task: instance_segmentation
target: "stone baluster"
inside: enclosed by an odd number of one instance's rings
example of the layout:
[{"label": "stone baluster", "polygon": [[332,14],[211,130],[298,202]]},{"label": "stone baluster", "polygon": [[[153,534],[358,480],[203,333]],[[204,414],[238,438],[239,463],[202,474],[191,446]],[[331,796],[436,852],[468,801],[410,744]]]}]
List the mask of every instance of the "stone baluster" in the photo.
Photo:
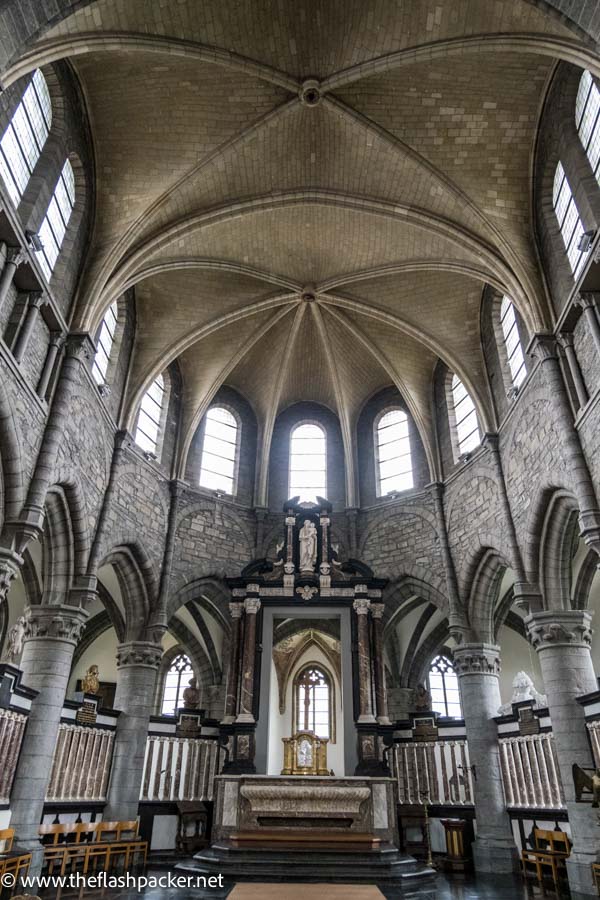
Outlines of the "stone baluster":
[{"label": "stone baluster", "polygon": [[50,338],[49,344],[44,364],[38,384],[37,391],[38,395],[42,400],[46,399],[51,378],[54,371],[59,351],[64,341],[64,335],[60,332],[52,332]]},{"label": "stone baluster", "polygon": [[565,352],[565,356],[578,399],[579,408],[583,409],[588,401],[589,397],[576,354],[574,343],[574,335],[570,332],[566,332],[559,335],[559,340]]},{"label": "stone baluster", "polygon": [[[475,811],[477,826],[477,838],[473,846],[476,871],[484,872],[508,872],[513,870],[516,851],[509,817],[506,811],[496,725],[494,719],[501,702],[499,685],[500,663],[499,647],[485,643],[469,643],[456,646],[454,653],[454,663],[459,682],[473,780]],[[463,772],[464,777],[468,778],[468,772]]]},{"label": "stone baluster", "polygon": [[385,674],[383,638],[383,615],[386,606],[382,603],[371,603],[371,611],[373,623],[373,659],[375,683],[376,717],[378,724],[389,725],[390,721],[388,713],[387,692]]},{"label": "stone baluster", "polygon": [[[358,723],[375,723],[372,706],[371,675],[371,661],[368,614],[370,606],[370,602],[367,596],[358,596],[354,601],[353,606],[357,619],[357,639],[359,710]],[[358,594],[366,594],[366,586],[360,584],[354,591]]]},{"label": "stone baluster", "polygon": [[589,804],[576,803],[572,771],[573,763],[590,770],[594,763],[586,728],[584,710],[577,702],[577,696],[595,691],[597,684],[590,651],[592,634],[591,627],[591,615],[590,611],[557,609],[532,613],[525,621],[530,642],[538,654],[553,731],[554,745],[568,813],[573,847],[567,863],[568,878],[572,897],[594,893],[591,867],[600,849],[600,835],[595,812]]},{"label": "stone baluster", "polygon": [[579,296],[578,304],[582,309],[589,329],[592,335],[597,350],[600,355],[600,323],[598,313],[598,307],[596,294],[591,293],[584,293]]},{"label": "stone baluster", "polygon": [[261,604],[258,594],[259,589],[257,585],[248,585],[247,592],[252,596],[247,596],[244,602],[244,609],[245,613],[244,620],[245,625],[244,634],[240,699],[240,711],[237,717],[236,722],[251,724],[255,722],[254,711],[254,688],[256,656],[257,617]]},{"label": "stone baluster", "polygon": [[20,247],[8,247],[5,262],[0,279],[0,309],[5,301],[15,276],[18,267],[26,261],[27,255],[25,251]]},{"label": "stone baluster", "polygon": [[27,308],[24,320],[18,333],[13,348],[13,356],[18,363],[22,362],[28,346],[30,338],[37,320],[40,309],[49,302],[44,298],[43,293],[38,291],[29,293],[27,301]]},{"label": "stone baluster", "polygon": [[240,659],[242,619],[244,604],[240,602],[231,602],[229,606],[232,621],[228,676],[227,677],[227,688],[223,723],[231,723],[235,721],[237,710],[238,689],[240,680]]},{"label": "stone baluster", "polygon": [[30,606],[25,609],[25,635],[20,665],[23,683],[39,693],[32,705],[22,745],[11,797],[11,827],[15,828],[16,844],[33,852],[31,874],[40,873],[43,855],[38,832],[45,800],[74,651],[89,615],[84,609],[72,606],[47,604]]},{"label": "stone baluster", "polygon": [[157,673],[162,653],[162,645],[146,641],[132,641],[118,645],[117,653],[118,676],[114,705],[120,712],[115,736],[112,765],[104,815],[105,820],[133,820],[137,817],[143,774],[148,728],[153,706]]}]

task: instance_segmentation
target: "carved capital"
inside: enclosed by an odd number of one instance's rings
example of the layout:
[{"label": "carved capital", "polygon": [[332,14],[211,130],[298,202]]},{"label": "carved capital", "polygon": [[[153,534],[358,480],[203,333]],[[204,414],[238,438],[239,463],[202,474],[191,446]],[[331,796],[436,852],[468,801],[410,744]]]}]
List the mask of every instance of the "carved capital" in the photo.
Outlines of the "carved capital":
[{"label": "carved capital", "polygon": [[67,356],[82,361],[88,361],[94,358],[95,351],[95,347],[90,335],[86,332],[72,332],[66,338],[66,352]]},{"label": "carved capital", "polygon": [[587,292],[583,292],[578,295],[575,301],[576,305],[580,306],[583,309],[592,309],[598,305],[597,295],[595,293]]},{"label": "carved capital", "polygon": [[11,585],[19,571],[23,561],[19,555],[13,552],[0,549],[0,606],[6,599]]},{"label": "carved capital", "polygon": [[499,676],[501,670],[500,657],[500,648],[496,645],[484,643],[465,643],[454,649],[453,659],[455,671],[458,676],[477,675],[488,675]]},{"label": "carved capital", "polygon": [[126,666],[143,666],[149,668],[157,669],[162,656],[163,650],[161,645],[146,641],[132,641],[126,643],[120,644],[117,649],[117,667],[120,668]]},{"label": "carved capital", "polygon": [[244,603],[238,602],[229,602],[229,608],[230,614],[232,619],[241,619],[244,608]]},{"label": "carved capital", "polygon": [[43,306],[48,304],[48,300],[42,291],[33,291],[28,294],[28,304],[30,308],[39,309]]},{"label": "carved capital", "polygon": [[369,598],[356,598],[353,603],[353,607],[357,615],[367,615],[371,604]]},{"label": "carved capital", "polygon": [[558,335],[558,339],[560,343],[565,349],[568,347],[574,347],[574,334],[571,332],[562,332]]},{"label": "carved capital", "polygon": [[6,264],[9,264],[15,267],[15,269],[25,263],[28,257],[26,252],[21,246],[16,246],[14,247],[8,247],[6,255]]},{"label": "carved capital", "polygon": [[481,442],[484,447],[494,453],[499,453],[499,435],[494,432],[486,432]]},{"label": "carved capital", "polygon": [[65,605],[40,604],[27,607],[24,612],[24,640],[41,639],[57,640],[67,642],[75,645],[79,642],[82,632],[89,617],[89,613],[82,608]]},{"label": "carved capital", "polygon": [[592,613],[586,610],[548,610],[533,613],[525,619],[529,640],[536,651],[559,646],[584,647],[591,648],[592,636],[593,632],[591,626]]},{"label": "carved capital", "polygon": [[548,360],[558,358],[558,345],[554,335],[547,333],[536,333],[533,336],[526,350],[527,354],[542,362]]},{"label": "carved capital", "polygon": [[246,614],[256,615],[261,607],[261,603],[260,599],[256,598],[246,598],[244,602],[244,607]]},{"label": "carved capital", "polygon": [[383,617],[385,609],[385,603],[371,603],[370,610],[371,608],[372,617],[375,619],[381,620]]}]

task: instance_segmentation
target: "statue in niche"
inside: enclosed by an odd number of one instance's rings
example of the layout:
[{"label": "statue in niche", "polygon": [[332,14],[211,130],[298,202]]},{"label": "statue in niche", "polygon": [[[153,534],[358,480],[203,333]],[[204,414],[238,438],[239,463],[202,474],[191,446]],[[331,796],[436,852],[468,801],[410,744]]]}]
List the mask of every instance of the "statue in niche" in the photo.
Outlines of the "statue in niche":
[{"label": "statue in niche", "polygon": [[308,740],[304,739],[298,744],[298,754],[297,758],[298,766],[303,767],[310,767],[312,764],[312,745]]},{"label": "statue in niche", "polygon": [[98,695],[100,687],[99,678],[99,667],[95,664],[90,666],[81,681],[81,692]]},{"label": "statue in niche", "polygon": [[186,709],[199,709],[200,705],[200,691],[197,686],[197,681],[196,677],[192,677],[188,682],[189,686],[185,688],[182,695],[184,707]]},{"label": "statue in niche", "polygon": [[534,708],[542,708],[547,706],[547,701],[546,696],[539,693],[536,689],[532,679],[525,671],[519,671],[514,678],[512,683],[513,691],[510,702],[501,706],[498,710],[498,715],[510,715],[512,712],[512,705],[520,702],[534,700]]},{"label": "statue in niche", "polygon": [[8,633],[5,657],[8,663],[15,664],[19,662],[23,649],[25,633],[25,627],[26,621],[24,617],[20,616]]},{"label": "statue in niche", "polygon": [[415,710],[418,712],[426,712],[431,711],[431,697],[429,692],[423,683],[419,683],[415,691],[414,704]]},{"label": "statue in niche", "polygon": [[299,533],[300,555],[300,572],[314,572],[317,556],[317,529],[313,522],[308,519],[305,520]]}]

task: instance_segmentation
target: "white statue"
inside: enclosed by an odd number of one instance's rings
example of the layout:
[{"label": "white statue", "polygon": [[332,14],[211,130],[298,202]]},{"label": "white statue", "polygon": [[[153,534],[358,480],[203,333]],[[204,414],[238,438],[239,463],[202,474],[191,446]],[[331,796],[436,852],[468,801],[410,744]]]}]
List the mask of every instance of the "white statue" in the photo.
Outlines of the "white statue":
[{"label": "white statue", "polygon": [[547,700],[545,695],[541,695],[536,689],[532,679],[525,671],[519,671],[514,678],[512,683],[513,691],[511,701],[507,704],[502,705],[498,710],[498,715],[508,715],[512,713],[512,705],[520,702],[534,700],[534,708],[542,708],[547,706]]},{"label": "white statue", "polygon": [[307,519],[304,522],[299,534],[300,552],[300,572],[313,572],[315,567],[317,556],[317,529],[313,522]]},{"label": "white statue", "polygon": [[22,616],[20,616],[8,633],[7,640],[7,644],[5,653],[6,659],[9,663],[14,664],[18,663],[22,653],[24,641],[26,619]]}]

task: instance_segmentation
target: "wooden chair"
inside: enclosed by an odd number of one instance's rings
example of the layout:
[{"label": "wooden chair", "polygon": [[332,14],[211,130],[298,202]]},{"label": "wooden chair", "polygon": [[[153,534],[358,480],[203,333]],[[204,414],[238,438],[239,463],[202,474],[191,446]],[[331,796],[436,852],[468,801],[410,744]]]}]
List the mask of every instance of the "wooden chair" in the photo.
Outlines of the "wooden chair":
[{"label": "wooden chair", "polygon": [[598,893],[600,896],[600,863],[592,863],[592,870],[594,881]]},{"label": "wooden chair", "polygon": [[27,875],[31,862],[32,854],[29,852],[22,852],[13,848],[14,836],[14,829],[8,828],[6,829],[0,829],[0,877],[4,875],[10,874],[14,876],[16,881],[22,875]]},{"label": "wooden chair", "polygon": [[568,835],[564,832],[534,828],[534,849],[523,849],[521,856],[521,861],[523,876],[527,877],[534,870],[538,883],[543,884],[544,876],[549,872],[555,885],[557,885],[560,878],[566,876],[566,868],[565,861],[570,853],[571,845]]},{"label": "wooden chair", "polygon": [[138,821],[111,821],[94,823],[75,823],[40,825],[39,834],[45,839],[44,854],[49,874],[53,873],[55,866],[59,866],[61,876],[80,867],[84,875],[91,869],[96,872],[99,866],[106,871],[122,858],[125,871],[141,856],[145,866],[147,858],[147,842],[138,837]]}]

